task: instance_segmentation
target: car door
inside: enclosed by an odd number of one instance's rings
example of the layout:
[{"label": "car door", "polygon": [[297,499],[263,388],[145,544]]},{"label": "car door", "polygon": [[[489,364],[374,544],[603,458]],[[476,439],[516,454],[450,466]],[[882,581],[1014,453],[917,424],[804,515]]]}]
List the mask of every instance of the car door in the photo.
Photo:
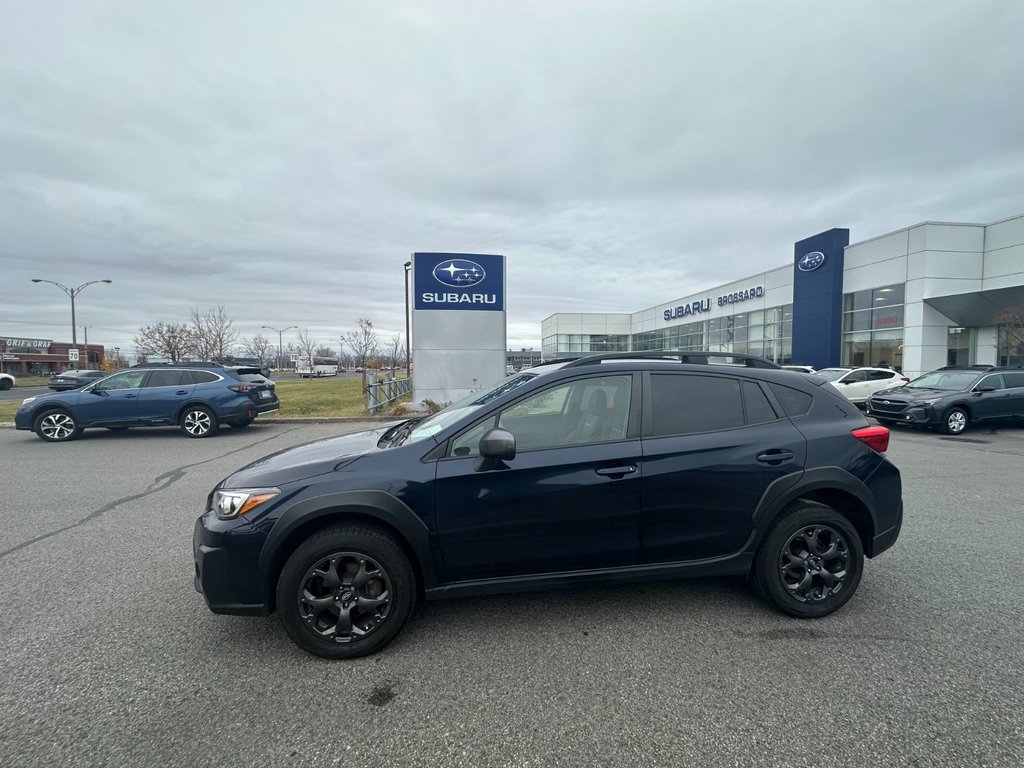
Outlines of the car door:
[{"label": "car door", "polygon": [[[647,373],[644,391],[641,498],[641,533],[643,561],[650,563],[686,561],[723,556],[740,550],[751,536],[753,515],[764,492],[773,482],[797,482],[806,460],[806,440],[790,420],[774,405],[761,383],[732,376],[683,372]],[[811,398],[803,392],[782,387],[806,398],[809,406]]]},{"label": "car door", "polygon": [[984,377],[974,385],[969,404],[973,421],[1005,418],[1012,415],[1012,400],[1011,393],[1007,390],[1003,374],[995,373]]},{"label": "car door", "polygon": [[[639,377],[626,373],[580,377],[536,392],[477,423],[450,441],[447,457],[438,460],[435,493],[438,537],[448,577],[458,580],[604,568],[633,564],[639,560],[639,487],[641,450],[639,436]],[[508,430],[516,439],[517,455],[500,470],[476,471],[478,439],[495,425]]]},{"label": "car door", "polygon": [[1005,415],[1008,417],[1024,417],[1024,371],[1020,372],[1004,372],[1003,375],[1005,386],[1004,396],[1006,400],[1006,408]]},{"label": "car door", "polygon": [[177,369],[157,370],[151,372],[139,394],[139,422],[144,423],[174,423],[177,419],[178,411],[192,393],[194,386],[192,380],[191,371]]},{"label": "car door", "polygon": [[147,372],[143,370],[129,370],[108,377],[83,389],[78,401],[77,410],[78,422],[82,425],[131,424],[138,423],[139,393]]}]

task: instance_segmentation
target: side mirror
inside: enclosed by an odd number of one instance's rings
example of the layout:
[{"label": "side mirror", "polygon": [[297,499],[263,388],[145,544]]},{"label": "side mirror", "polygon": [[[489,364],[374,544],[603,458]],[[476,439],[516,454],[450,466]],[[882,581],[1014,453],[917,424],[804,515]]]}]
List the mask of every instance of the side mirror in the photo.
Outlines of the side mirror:
[{"label": "side mirror", "polygon": [[985,385],[987,386],[980,386],[975,388],[974,393],[983,393],[996,391],[995,387]]},{"label": "side mirror", "polygon": [[509,431],[498,428],[489,430],[481,439],[478,446],[479,456],[474,465],[475,471],[488,471],[507,468],[504,462],[515,458],[516,452],[515,438]]}]

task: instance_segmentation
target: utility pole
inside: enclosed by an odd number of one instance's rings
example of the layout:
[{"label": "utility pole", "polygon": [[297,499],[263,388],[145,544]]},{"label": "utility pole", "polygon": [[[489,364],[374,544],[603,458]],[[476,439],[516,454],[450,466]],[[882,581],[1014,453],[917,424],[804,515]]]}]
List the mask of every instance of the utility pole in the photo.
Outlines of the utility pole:
[{"label": "utility pole", "polygon": [[75,297],[90,285],[97,283],[104,283],[109,284],[113,281],[109,279],[95,280],[89,281],[74,288],[69,287],[57,282],[49,280],[33,278],[30,282],[37,283],[49,283],[55,285],[63,291],[70,297],[71,303],[72,337],[73,348],[77,349],[77,330],[75,310]]},{"label": "utility pole", "polygon": [[291,329],[296,329],[298,326],[293,325],[282,329],[278,329],[273,327],[264,325],[260,328],[271,330],[277,332],[279,336],[278,355],[278,365],[277,367],[279,371],[281,370],[282,344],[282,333]]}]

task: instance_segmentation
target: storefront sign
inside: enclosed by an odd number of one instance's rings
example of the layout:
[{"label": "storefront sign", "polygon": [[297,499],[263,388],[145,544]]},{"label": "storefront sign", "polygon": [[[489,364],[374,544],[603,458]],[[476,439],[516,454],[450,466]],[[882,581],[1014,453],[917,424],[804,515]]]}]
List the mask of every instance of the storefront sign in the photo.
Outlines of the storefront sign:
[{"label": "storefront sign", "polygon": [[710,311],[711,307],[711,299],[704,299],[702,300],[664,310],[663,316],[666,321],[689,316]]},{"label": "storefront sign", "polygon": [[718,297],[718,306],[725,306],[729,304],[746,301],[751,299],[763,297],[765,292],[764,287],[760,285],[741,291],[735,292]]},{"label": "storefront sign", "polygon": [[7,348],[17,347],[36,348],[48,348],[53,341],[49,340],[16,338],[4,338],[0,337],[0,341],[5,342]]}]

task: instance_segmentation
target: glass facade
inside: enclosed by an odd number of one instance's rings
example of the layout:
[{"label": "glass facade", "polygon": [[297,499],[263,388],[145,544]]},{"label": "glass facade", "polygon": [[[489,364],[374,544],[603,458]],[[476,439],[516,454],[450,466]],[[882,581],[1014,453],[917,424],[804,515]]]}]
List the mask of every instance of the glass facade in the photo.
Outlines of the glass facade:
[{"label": "glass facade", "polygon": [[902,283],[873,289],[844,294],[842,365],[847,366],[868,366],[889,365],[898,370],[902,371],[905,287]]},{"label": "glass facade", "polygon": [[615,351],[657,351],[661,350],[710,351],[753,354],[765,357],[781,364],[790,364],[792,360],[792,304],[738,314],[724,317],[669,326],[628,336],[623,335],[558,334],[543,338],[544,355],[551,357],[576,353]]}]

